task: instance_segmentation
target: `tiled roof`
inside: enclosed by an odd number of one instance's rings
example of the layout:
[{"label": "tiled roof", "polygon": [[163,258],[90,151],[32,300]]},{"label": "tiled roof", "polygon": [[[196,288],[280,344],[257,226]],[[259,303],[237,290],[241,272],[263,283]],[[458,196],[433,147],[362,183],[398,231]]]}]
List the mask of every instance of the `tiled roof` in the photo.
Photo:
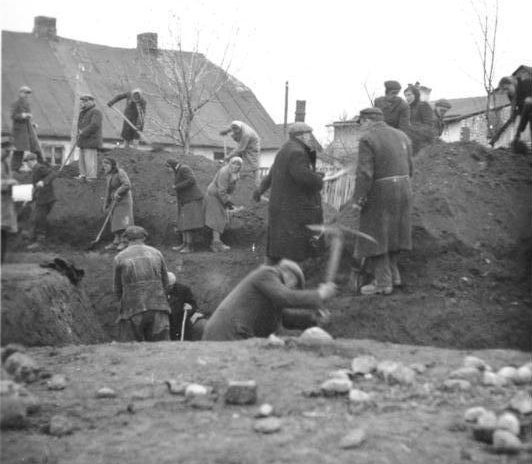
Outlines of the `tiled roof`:
[{"label": "tiled roof", "polygon": [[[70,137],[73,116],[76,82],[75,78],[80,62],[84,68],[81,89],[94,95],[98,106],[104,114],[103,131],[104,139],[113,140],[119,138],[122,122],[118,115],[108,109],[104,104],[116,94],[138,87],[144,91],[148,104],[145,131],[155,143],[172,143],[170,138],[155,134],[155,125],[150,120],[150,114],[168,122],[175,116],[175,110],[160,96],[153,79],[153,68],[149,68],[146,60],[142,59],[136,49],[118,48],[76,41],[59,37],[55,40],[39,38],[29,33],[2,31],[2,133],[11,132],[10,107],[21,85],[29,85],[33,90],[31,107],[35,122],[39,124],[38,131],[41,136],[56,137]],[[260,135],[262,148],[279,148],[283,141],[274,122],[249,88],[231,76],[220,92],[216,100],[208,103],[197,113],[192,130],[192,145],[201,146],[223,147],[223,137],[218,134],[220,130],[228,127],[232,120],[240,120],[252,126]],[[208,71],[203,78],[206,86],[213,85],[212,77],[219,69],[212,62],[207,62]],[[166,50],[159,53],[180,53]],[[196,55],[199,59],[206,60],[203,55]],[[118,103],[117,108],[123,109],[123,104]],[[185,57],[192,54],[183,51]]]}]

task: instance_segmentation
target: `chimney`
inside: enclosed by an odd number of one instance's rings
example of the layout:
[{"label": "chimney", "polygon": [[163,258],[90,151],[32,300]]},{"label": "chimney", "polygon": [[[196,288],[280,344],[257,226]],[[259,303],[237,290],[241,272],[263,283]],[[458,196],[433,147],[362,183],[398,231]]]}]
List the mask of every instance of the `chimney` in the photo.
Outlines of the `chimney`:
[{"label": "chimney", "polygon": [[305,117],[306,101],[302,100],[296,100],[295,123],[296,122],[303,122],[305,121]]},{"label": "chimney", "polygon": [[158,37],[157,33],[148,32],[142,33],[137,35],[137,50],[142,53],[156,53],[158,48]]},{"label": "chimney", "polygon": [[38,38],[57,39],[56,18],[43,16],[36,16],[34,19],[34,23],[33,34]]},{"label": "chimney", "polygon": [[420,101],[424,101],[426,102],[430,101],[430,97],[432,89],[428,87],[422,85],[418,87],[418,88],[420,92]]}]

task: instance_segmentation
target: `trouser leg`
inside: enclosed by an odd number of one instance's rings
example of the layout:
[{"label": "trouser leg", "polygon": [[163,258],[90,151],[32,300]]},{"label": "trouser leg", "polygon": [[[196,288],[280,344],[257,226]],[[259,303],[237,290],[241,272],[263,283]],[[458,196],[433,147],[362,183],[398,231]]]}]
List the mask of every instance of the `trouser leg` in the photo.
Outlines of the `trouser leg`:
[{"label": "trouser leg", "polygon": [[169,321],[169,314],[163,311],[148,311],[142,314],[145,322],[143,325],[144,340],[153,342],[160,341],[169,341],[169,332],[170,328]]},{"label": "trouser leg", "polygon": [[85,157],[86,159],[86,150],[88,150],[84,148],[80,148],[79,151],[79,158],[78,162],[79,172],[80,177],[87,177],[87,173],[86,162]]},{"label": "trouser leg", "polygon": [[392,283],[394,286],[398,286],[402,285],[402,280],[398,266],[398,259],[399,253],[397,252],[389,252],[389,260],[391,273]]},{"label": "trouser leg", "polygon": [[38,240],[45,238],[48,228],[48,220],[47,218],[53,206],[53,201],[52,203],[40,204],[35,204],[34,229],[34,238]]},{"label": "trouser leg", "polygon": [[86,149],[85,158],[86,170],[87,180],[97,180],[97,149],[91,149]]}]

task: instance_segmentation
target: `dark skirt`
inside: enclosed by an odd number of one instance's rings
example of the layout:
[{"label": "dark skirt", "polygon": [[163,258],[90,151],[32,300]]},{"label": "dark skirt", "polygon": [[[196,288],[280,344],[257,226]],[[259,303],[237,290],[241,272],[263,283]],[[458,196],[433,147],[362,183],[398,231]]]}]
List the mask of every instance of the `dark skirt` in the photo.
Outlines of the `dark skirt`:
[{"label": "dark skirt", "polygon": [[190,230],[203,228],[204,224],[205,224],[203,199],[198,199],[186,203],[182,205],[178,205],[177,216],[177,230],[181,232]]}]

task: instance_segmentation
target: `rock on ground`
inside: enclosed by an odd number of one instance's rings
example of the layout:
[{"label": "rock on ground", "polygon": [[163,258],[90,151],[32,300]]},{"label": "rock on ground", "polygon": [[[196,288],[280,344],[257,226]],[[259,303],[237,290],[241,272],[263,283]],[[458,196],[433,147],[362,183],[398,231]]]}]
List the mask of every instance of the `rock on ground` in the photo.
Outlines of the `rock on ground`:
[{"label": "rock on ground", "polygon": [[257,392],[258,388],[256,383],[253,379],[248,381],[230,381],[228,385],[225,395],[225,401],[227,404],[242,405],[255,404],[257,401]]}]

